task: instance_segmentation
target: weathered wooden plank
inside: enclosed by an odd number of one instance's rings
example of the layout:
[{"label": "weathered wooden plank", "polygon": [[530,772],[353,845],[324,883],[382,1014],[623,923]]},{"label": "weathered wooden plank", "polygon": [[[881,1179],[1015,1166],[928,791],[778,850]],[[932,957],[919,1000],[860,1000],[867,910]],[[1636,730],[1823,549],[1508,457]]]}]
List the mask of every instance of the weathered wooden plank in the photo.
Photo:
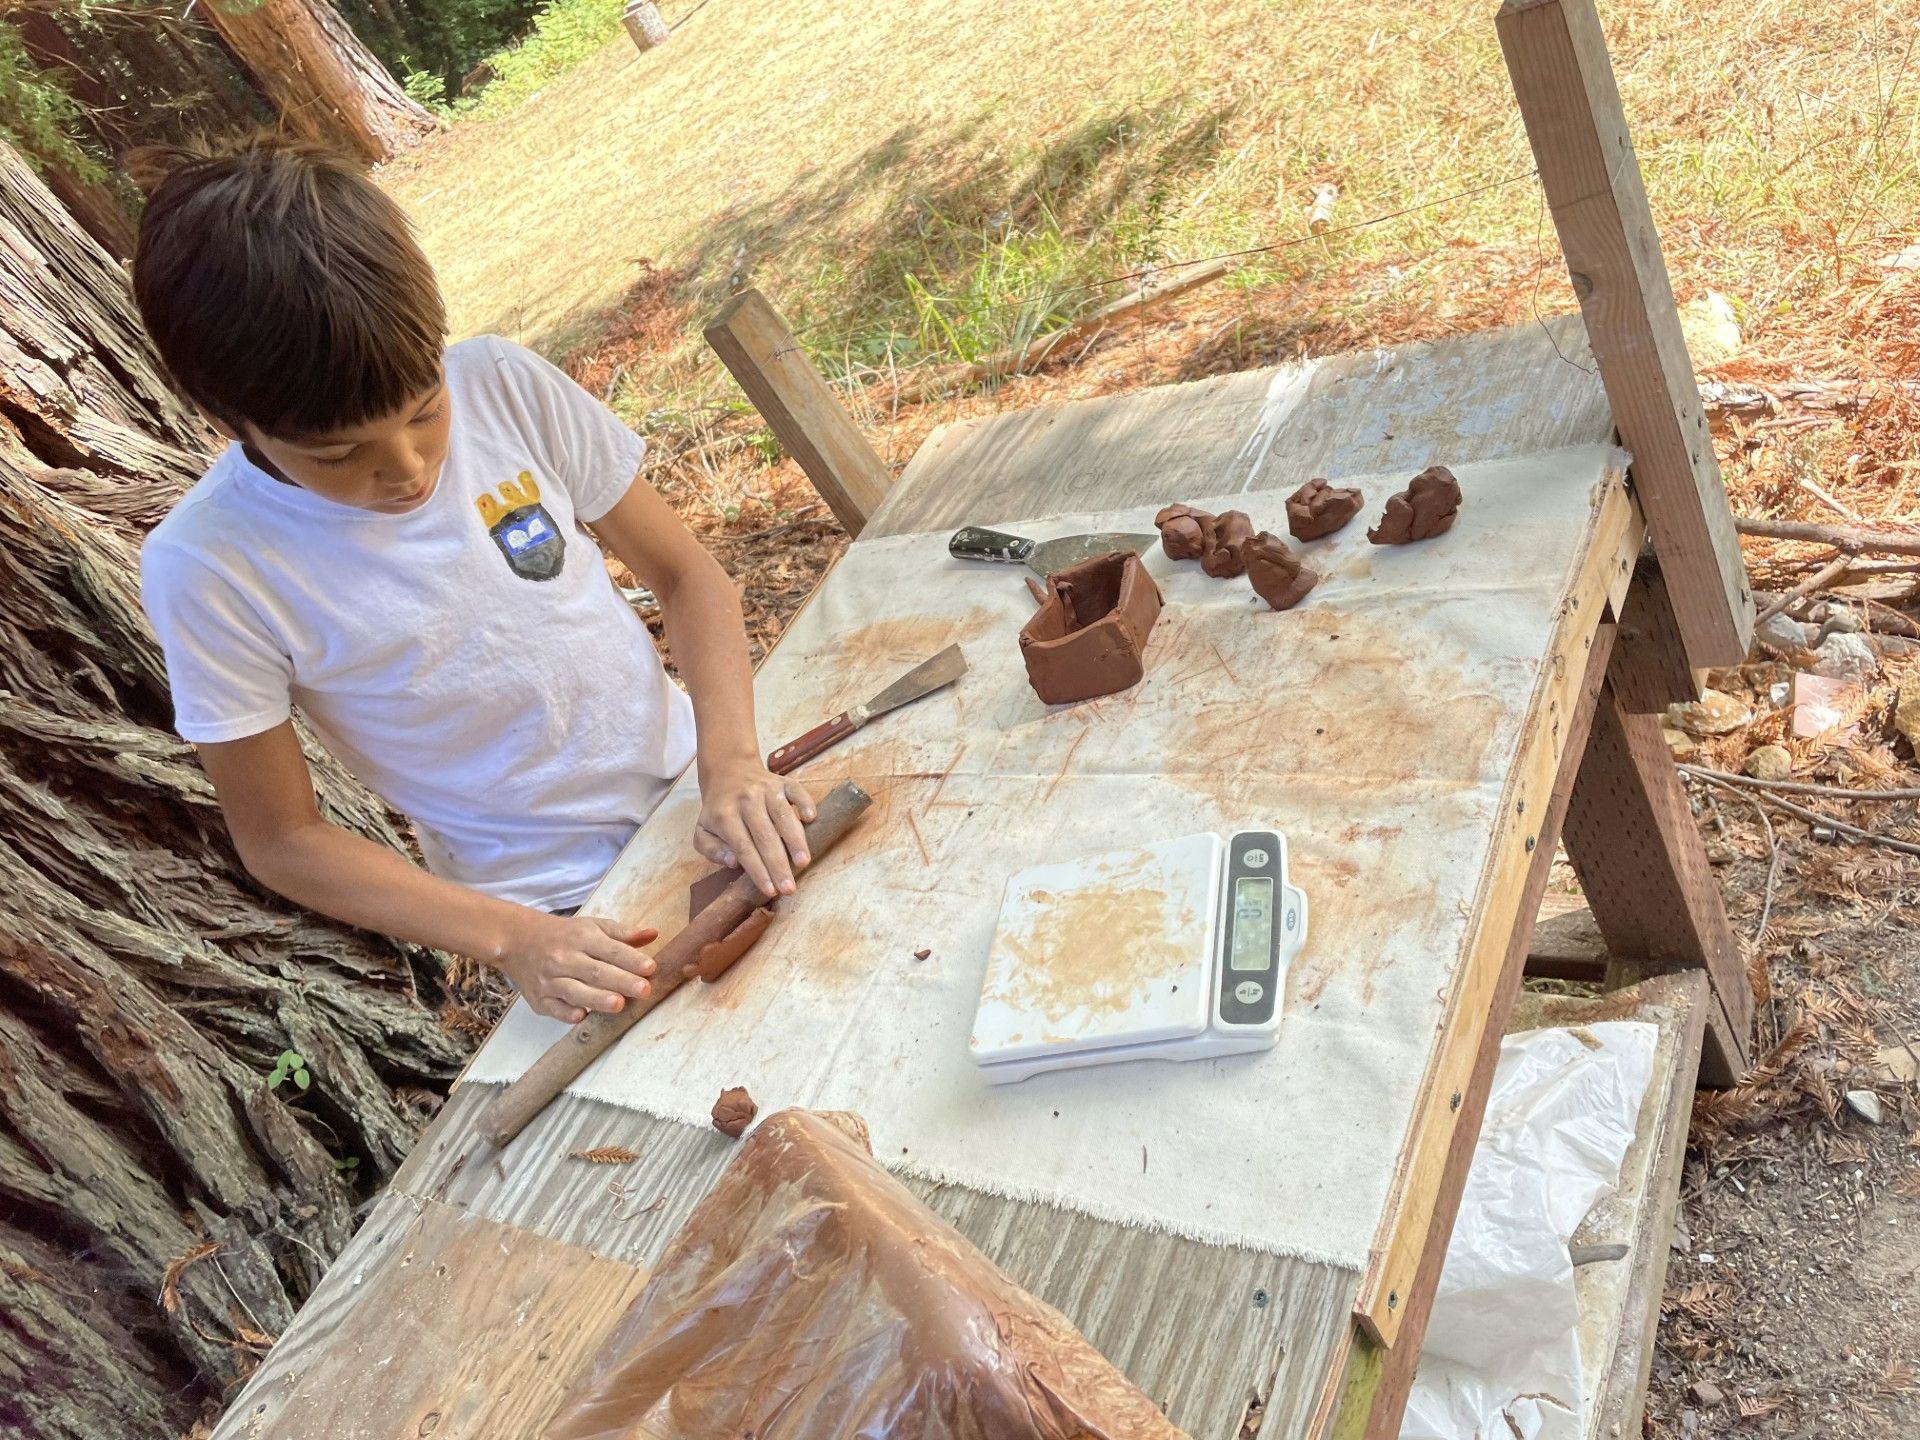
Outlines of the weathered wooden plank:
[{"label": "weathered wooden plank", "polygon": [[[1358,1278],[1354,1272],[1290,1258],[1223,1247],[911,1178],[904,1182],[1027,1290],[1066,1314],[1097,1347],[1192,1435],[1232,1440],[1250,1401],[1260,1399],[1273,1434],[1301,1433],[1331,1358],[1344,1341]],[[474,1123],[496,1086],[468,1084],[457,1088],[433,1133],[397,1178],[395,1188],[466,1209],[629,1264],[651,1265],[730,1159],[735,1144],[714,1133],[573,1095],[563,1095],[534,1120],[495,1165],[493,1151],[477,1138]],[[600,1166],[568,1158],[574,1151],[618,1144],[642,1153],[631,1166]]]},{"label": "weathered wooden plank", "polygon": [[[1366,1409],[1366,1423],[1356,1431],[1370,1440],[1394,1440],[1399,1431],[1498,1061],[1500,1048],[1518,994],[1532,930],[1551,870],[1557,839],[1611,652],[1614,627],[1603,623],[1577,658],[1569,655],[1566,668],[1573,682],[1564,693],[1560,717],[1550,722],[1561,738],[1558,748],[1542,758],[1550,761],[1547,783],[1516,799],[1515,819],[1522,822],[1527,836],[1519,848],[1527,859],[1517,867],[1517,907],[1496,912],[1507,916],[1507,933],[1488,985],[1463,985],[1464,1003],[1484,1007],[1486,1014],[1465,1074],[1459,1075],[1444,1103],[1456,1118],[1446,1150],[1434,1154],[1439,1170],[1429,1179],[1416,1172],[1414,1193],[1426,1198],[1431,1208],[1414,1269],[1401,1273],[1399,1327],[1389,1335],[1368,1335],[1390,1346]],[[1443,1045],[1443,1055],[1460,1043],[1451,1039]],[[1520,807],[1529,803],[1534,813],[1530,820]]]},{"label": "weathered wooden plank", "polygon": [[1604,940],[1583,897],[1550,893],[1544,897],[1536,921],[1526,963],[1526,976],[1599,982],[1605,979],[1609,959]]},{"label": "weathered wooden plank", "polygon": [[819,374],[783,320],[757,290],[745,290],[727,302],[704,329],[705,337],[781,442],[811,480],[849,535],[858,536],[893,482],[889,470]]},{"label": "weathered wooden plank", "polygon": [[1621,439],[1634,456],[1633,478],[1667,576],[1668,594],[1690,666],[1734,665],[1744,658],[1753,621],[1752,596],[1641,175],[1593,0],[1504,0],[1496,22],[1502,49]]},{"label": "weathered wooden plank", "polygon": [[[1618,1196],[1599,1205],[1575,1241],[1618,1241],[1628,1246],[1625,1277],[1602,1271],[1584,1272],[1583,1304],[1609,1317],[1614,1345],[1598,1349],[1603,1369],[1589,1390],[1589,1440],[1612,1440],[1639,1435],[1660,1317],[1665,1278],[1684,1168],[1685,1150],[1702,1051],[1705,1020],[1713,1005],[1704,973],[1693,971],[1655,977],[1620,995],[1639,994],[1642,1006],[1628,1019],[1659,1018],[1662,1028],[1661,1048],[1634,1144],[1624,1162]],[[1609,1228],[1621,1213],[1632,1217],[1629,1225]]]},{"label": "weathered wooden plank", "polygon": [[1432,463],[1465,464],[1612,440],[1613,422],[1576,315],[1546,322],[1414,345],[962,422],[935,432],[870,521],[869,535],[889,535],[1232,492],[1290,491],[1309,478],[1416,472]]},{"label": "weathered wooden plank", "polygon": [[1731,1084],[1747,1066],[1754,1005],[1739,942],[1731,927],[1717,883],[1656,717],[1628,713],[1608,687],[1598,709],[1564,827],[1564,842],[1612,958],[1650,970],[1706,967],[1716,1001],[1709,1014],[1703,1076],[1712,1084]]},{"label": "weathered wooden plank", "polygon": [[601,1342],[643,1287],[646,1271],[447,1205],[390,1189],[216,1428],[216,1440],[384,1440],[396,1436],[434,1435],[439,1440],[537,1440]]},{"label": "weathered wooden plank", "polygon": [[1442,1255],[1466,1161],[1478,1128],[1471,1087],[1492,1081],[1484,1044],[1517,987],[1546,875],[1533,876],[1541,850],[1551,857],[1562,761],[1573,741],[1584,736],[1592,702],[1588,671],[1595,646],[1609,653],[1614,631],[1602,618],[1620,576],[1629,571],[1644,532],[1623,485],[1616,485],[1603,498],[1562,607],[1521,746],[1506,786],[1507,807],[1479,893],[1472,899],[1473,929],[1447,1001],[1447,1015],[1405,1145],[1357,1305],[1357,1317],[1375,1344],[1394,1350],[1419,1276],[1437,1273],[1432,1253],[1436,1231]]}]

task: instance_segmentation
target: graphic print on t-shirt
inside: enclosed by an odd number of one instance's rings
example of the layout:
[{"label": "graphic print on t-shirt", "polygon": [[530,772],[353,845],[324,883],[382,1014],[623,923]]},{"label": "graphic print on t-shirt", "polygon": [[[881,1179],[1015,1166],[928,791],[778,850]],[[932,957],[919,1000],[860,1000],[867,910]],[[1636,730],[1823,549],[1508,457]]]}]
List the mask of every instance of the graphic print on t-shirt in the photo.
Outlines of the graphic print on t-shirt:
[{"label": "graphic print on t-shirt", "polygon": [[498,488],[499,496],[485,492],[475,497],[475,505],[494,542],[516,574],[528,580],[545,581],[560,574],[564,564],[565,540],[549,512],[541,505],[539,488],[530,472],[522,470],[516,479],[502,482]]}]

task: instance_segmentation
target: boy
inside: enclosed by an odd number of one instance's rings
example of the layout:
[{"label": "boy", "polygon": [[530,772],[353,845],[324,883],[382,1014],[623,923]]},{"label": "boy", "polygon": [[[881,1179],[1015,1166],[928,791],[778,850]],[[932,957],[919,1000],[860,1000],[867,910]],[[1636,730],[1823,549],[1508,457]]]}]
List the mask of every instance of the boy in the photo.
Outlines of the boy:
[{"label": "boy", "polygon": [[[396,204],[343,161],[307,144],[259,138],[220,156],[162,151],[144,162],[151,185],[133,270],[140,313],[177,385],[231,444],[148,539],[142,551],[142,598],[164,648],[180,734],[197,746],[243,863],[266,887],[341,921],[485,960],[504,970],[538,1012],[571,1022],[646,995],[651,933],[570,915],[696,753],[703,806],[692,843],[710,861],[740,865],[768,894],[791,893],[813,807],[804,790],[768,773],[760,759],[739,596],[727,576],[638,474],[645,443],[566,377],[532,353],[493,337],[446,346],[444,309],[432,271]],[[321,818],[290,717],[295,705],[337,758],[414,824],[428,869]],[[585,526],[658,595],[687,694],[670,682],[645,627],[618,593]]]}]

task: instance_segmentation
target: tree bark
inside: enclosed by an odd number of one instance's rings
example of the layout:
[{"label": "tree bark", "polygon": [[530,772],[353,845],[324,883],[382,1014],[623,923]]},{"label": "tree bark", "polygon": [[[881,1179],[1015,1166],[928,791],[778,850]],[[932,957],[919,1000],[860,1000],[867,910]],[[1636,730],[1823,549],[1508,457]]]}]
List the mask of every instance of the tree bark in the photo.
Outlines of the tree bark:
[{"label": "tree bark", "polygon": [[437,126],[433,116],[409,97],[326,0],[206,0],[204,11],[210,23],[265,93],[289,129],[375,163],[400,155]]},{"label": "tree bark", "polygon": [[[439,1023],[450,994],[446,958],[322,921],[254,888],[240,868],[193,750],[172,735],[161,656],[137,603],[137,543],[203,465],[209,436],[163,385],[119,270],[13,151],[0,146],[0,716],[0,1432],[52,1439],[179,1432],[243,1378],[349,1235],[355,1203],[395,1169],[470,1045]],[[398,846],[402,840],[382,808],[320,752],[309,752],[321,804],[332,819]],[[277,1053],[290,1047],[305,1056],[311,1089],[265,1084]]]}]

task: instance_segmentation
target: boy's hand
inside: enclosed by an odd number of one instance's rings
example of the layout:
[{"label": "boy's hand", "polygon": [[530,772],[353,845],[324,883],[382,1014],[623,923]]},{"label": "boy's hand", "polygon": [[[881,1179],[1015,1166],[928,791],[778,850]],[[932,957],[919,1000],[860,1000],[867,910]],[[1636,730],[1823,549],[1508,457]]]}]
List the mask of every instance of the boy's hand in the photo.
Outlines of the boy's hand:
[{"label": "boy's hand", "polygon": [[802,785],[772,774],[757,757],[704,767],[701,776],[702,809],[693,837],[694,849],[717,865],[742,869],[768,897],[794,893],[795,873],[810,863],[802,824],[816,818],[813,799]]},{"label": "boy's hand", "polygon": [[563,917],[528,909],[524,925],[510,937],[498,963],[500,969],[513,979],[535,1012],[572,1024],[585,1019],[588,1011],[619,1013],[630,999],[638,1000],[648,995],[655,962],[638,947],[657,939],[657,931],[591,917]]}]

